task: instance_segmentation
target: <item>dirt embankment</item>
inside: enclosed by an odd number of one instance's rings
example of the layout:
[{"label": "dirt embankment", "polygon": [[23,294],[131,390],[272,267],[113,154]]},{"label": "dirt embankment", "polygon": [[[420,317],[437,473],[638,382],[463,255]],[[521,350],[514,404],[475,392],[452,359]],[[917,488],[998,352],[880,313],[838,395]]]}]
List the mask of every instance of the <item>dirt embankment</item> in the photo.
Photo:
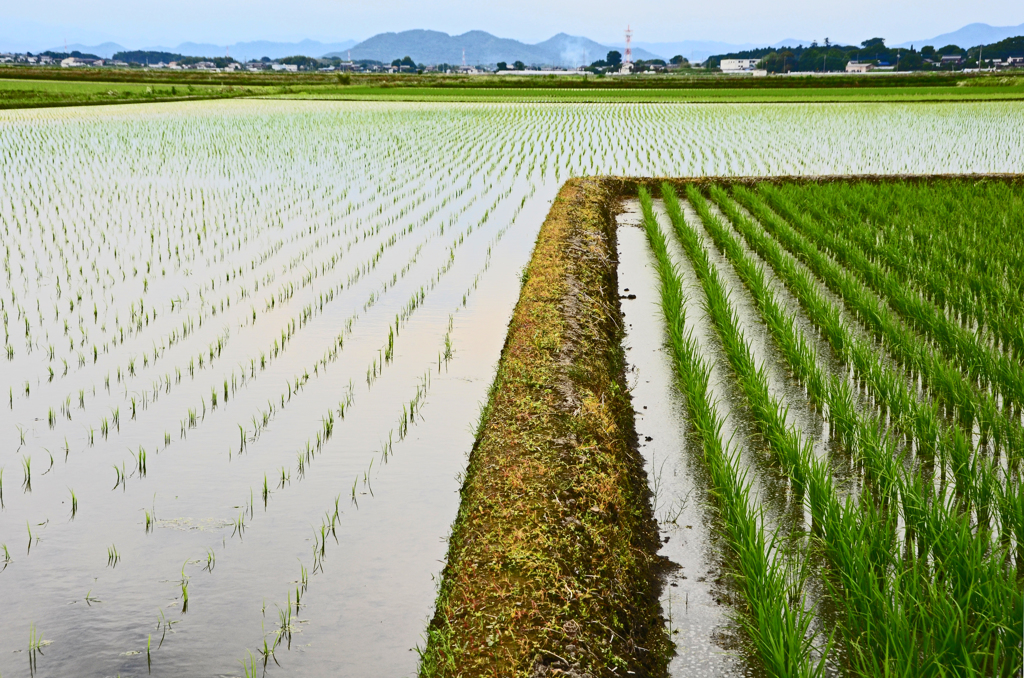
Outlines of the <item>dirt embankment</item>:
[{"label": "dirt embankment", "polygon": [[435,613],[421,667],[423,676],[586,676],[663,675],[672,645],[660,615],[656,525],[652,516],[643,461],[637,450],[632,408],[624,379],[621,316],[617,294],[615,228],[609,211],[614,182],[579,178],[563,186],[540,232],[468,466]]}]

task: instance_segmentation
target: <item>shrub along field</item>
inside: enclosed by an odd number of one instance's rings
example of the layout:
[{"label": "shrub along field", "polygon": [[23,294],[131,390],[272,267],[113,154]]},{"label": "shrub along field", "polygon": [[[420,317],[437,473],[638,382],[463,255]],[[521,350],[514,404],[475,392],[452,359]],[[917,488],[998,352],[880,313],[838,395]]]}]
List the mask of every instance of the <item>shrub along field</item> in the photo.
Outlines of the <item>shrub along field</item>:
[{"label": "shrub along field", "polygon": [[[829,670],[851,675],[1015,675],[1021,670],[1024,627],[1024,490],[1022,479],[1024,389],[1021,254],[1024,249],[1024,186],[1017,180],[938,179],[913,181],[871,181],[654,184],[660,203],[641,187],[643,218],[659,279],[667,337],[692,434],[702,447],[720,526],[732,555],[732,576],[743,598],[741,621],[759,661],[771,676],[822,675]],[[760,472],[785,489],[776,512],[750,488],[755,469],[742,465],[740,451],[722,435],[723,423],[707,383],[713,354],[694,339],[694,324],[709,324],[744,401],[743,414],[753,421],[771,463]],[[775,368],[800,387],[825,425],[825,442],[793,425],[789,411],[798,404],[769,377]],[[772,350],[758,356],[748,338],[766,328]],[[706,313],[687,318],[684,299],[698,294]],[[741,317],[736,299],[750,296],[757,315]]]},{"label": "shrub along field", "polygon": [[[415,672],[434,604],[479,405],[486,398],[534,240],[558,189],[571,176],[740,176],[1019,171],[1024,144],[1018,103],[860,105],[442,104],[231,100],[0,111],[0,312],[2,316],[0,444],[0,674],[179,675],[273,672],[397,675]],[[901,229],[872,243],[870,230],[831,230],[833,215],[911,201],[913,197],[830,194],[792,194],[785,187],[734,193],[753,217],[778,232],[779,241],[815,271],[839,287],[820,292],[831,304],[850,287],[850,308],[878,325],[837,337],[862,379],[910,412],[913,439],[935,448],[936,490],[921,489],[920,511],[902,522],[926,548],[939,510],[959,529],[983,524],[996,547],[1003,547],[1005,472],[1019,437],[1018,347],[1013,283],[985,290],[1016,263],[1013,242],[999,249],[963,229],[949,253],[935,240],[927,258],[910,256]],[[910,483],[892,463],[871,475],[872,498],[887,521]],[[859,517],[843,492],[821,495],[804,457],[788,457],[785,466],[839,520]],[[901,426],[903,409],[887,403],[884,415],[860,413],[842,425],[865,441],[875,419]],[[944,282],[968,256],[996,258],[955,290]],[[907,365],[914,365],[927,399],[892,389]],[[984,204],[994,220],[1015,205],[1011,196],[992,193]],[[989,623],[971,623],[972,643],[1004,642]],[[893,354],[876,373],[868,361],[876,335]],[[885,314],[871,308],[872,294],[907,294]],[[990,598],[1001,590],[991,554],[966,551],[992,572]],[[851,522],[868,536],[886,538],[883,526]],[[734,538],[760,534],[753,514]],[[953,215],[965,187],[941,201]],[[889,588],[928,582],[884,576]],[[733,506],[742,515],[742,486],[734,485]],[[882,432],[876,446],[906,447]],[[909,263],[885,263],[902,251]]]}]

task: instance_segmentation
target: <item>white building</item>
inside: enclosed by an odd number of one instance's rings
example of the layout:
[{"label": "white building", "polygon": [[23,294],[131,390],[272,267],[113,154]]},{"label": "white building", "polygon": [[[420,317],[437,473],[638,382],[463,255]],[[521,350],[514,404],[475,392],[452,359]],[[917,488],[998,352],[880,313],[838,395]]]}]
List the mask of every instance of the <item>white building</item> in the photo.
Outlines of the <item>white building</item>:
[{"label": "white building", "polygon": [[720,68],[723,73],[735,73],[746,72],[754,70],[761,59],[721,59]]},{"label": "white building", "polygon": [[852,61],[852,60],[847,63],[845,70],[848,73],[866,73],[875,69],[874,64],[867,62]]},{"label": "white building", "polygon": [[61,61],[61,67],[83,67],[97,65],[102,65],[102,60],[98,60],[73,57],[67,57]]},{"label": "white building", "polygon": [[280,71],[297,72],[298,68],[297,64],[279,64],[275,63],[270,66],[275,71]]}]

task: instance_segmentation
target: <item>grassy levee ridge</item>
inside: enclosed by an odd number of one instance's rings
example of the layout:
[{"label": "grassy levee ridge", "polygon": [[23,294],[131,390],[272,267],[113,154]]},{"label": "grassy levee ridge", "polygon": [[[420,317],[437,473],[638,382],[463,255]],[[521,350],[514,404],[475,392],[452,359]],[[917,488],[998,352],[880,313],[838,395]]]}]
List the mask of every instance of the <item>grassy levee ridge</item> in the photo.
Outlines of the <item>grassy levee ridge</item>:
[{"label": "grassy levee ridge", "polygon": [[[620,198],[638,195],[661,289],[666,338],[688,420],[709,473],[717,523],[730,552],[726,575],[741,597],[734,618],[749,640],[749,660],[773,676],[823,676],[827,663],[849,675],[1017,675],[1022,665],[1024,553],[1024,428],[1023,307],[1010,271],[1019,269],[1019,231],[1001,227],[1019,220],[1021,175],[869,176],[824,177],[648,179],[576,178],[565,184],[541,230],[470,460],[421,672],[421,676],[570,676],[663,675],[668,641],[656,606],[658,547],[623,374],[611,208]],[[691,264],[706,297],[705,310],[771,460],[769,470],[746,469],[723,429],[709,386],[709,359],[693,338],[682,279],[669,251],[673,238]],[[746,336],[720,267],[734,269],[793,379],[805,389],[809,404],[833,430],[834,444],[823,456],[814,451],[814,435],[788,422],[789,398],[775,393]],[[766,472],[787,482],[788,530],[756,505],[751,478]],[[795,319],[802,313],[842,364],[837,371],[823,363]],[[801,308],[795,313],[776,296],[786,287]],[[651,193],[663,199],[668,222],[658,222]],[[832,291],[851,317],[821,293],[819,285]],[[692,207],[699,222],[683,215],[682,199]],[[919,240],[940,227],[946,238]],[[712,263],[712,247],[728,262]]]},{"label": "grassy levee ridge", "polygon": [[994,74],[854,75],[755,78],[707,74],[675,76],[631,76],[627,77],[452,75],[225,72],[174,70],[32,67],[0,67],[0,108],[15,108],[259,96],[302,99],[408,101],[651,102],[703,103],[708,102],[789,103],[810,102],[896,102],[991,101],[1024,99],[1024,78]]},{"label": "grassy levee ridge", "polygon": [[671,645],[658,604],[658,537],[633,423],[633,411],[624,376],[621,317],[617,291],[615,227],[608,208],[615,193],[607,180],[573,179],[563,187],[541,229],[510,326],[491,393],[470,458],[437,603],[421,665],[422,676],[536,676],[575,671],[572,675],[611,676],[632,672],[650,677],[664,674]]}]

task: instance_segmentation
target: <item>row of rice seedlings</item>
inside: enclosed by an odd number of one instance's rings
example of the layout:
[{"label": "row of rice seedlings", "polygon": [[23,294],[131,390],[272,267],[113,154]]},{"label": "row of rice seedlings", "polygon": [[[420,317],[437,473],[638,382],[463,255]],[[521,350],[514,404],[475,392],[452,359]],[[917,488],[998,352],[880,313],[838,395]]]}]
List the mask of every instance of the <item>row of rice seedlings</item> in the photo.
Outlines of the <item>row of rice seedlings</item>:
[{"label": "row of rice seedlings", "polygon": [[[661,188],[667,211],[678,240],[692,263],[707,297],[707,308],[758,428],[793,486],[797,497],[808,506],[817,533],[827,541],[847,538],[839,526],[849,527],[853,504],[842,505],[838,499],[837,485],[827,464],[814,458],[811,440],[786,422],[787,406],[770,392],[764,367],[756,365],[752,352],[739,327],[737,315],[716,267],[710,260],[701,237],[685,220],[673,190],[668,184]],[[838,395],[833,413],[854,424],[843,437],[861,442],[861,449],[876,481],[880,482],[884,502],[892,495],[892,480],[898,473],[892,444],[878,436],[868,420],[860,420],[853,407],[849,392],[834,384],[832,392]],[[858,561],[842,550],[829,549],[830,566],[847,577],[867,573]],[[816,385],[825,382],[812,352],[804,351],[796,363],[804,372],[816,375]],[[864,601],[864,591],[844,586],[838,589],[840,604],[855,605]],[[688,197],[703,220],[713,219],[698,192],[691,185],[688,189]],[[859,629],[844,629],[843,639],[847,648],[859,642]],[[875,622],[882,630],[897,619],[891,615]],[[807,348],[806,341],[801,337],[789,343],[791,348]],[[832,637],[821,650],[823,659],[829,655]],[[882,522],[873,519],[865,529],[876,530]],[[888,531],[874,533],[874,539],[885,539]]]},{"label": "row of rice seedlings", "polygon": [[[253,417],[253,433],[247,437],[243,428],[241,448],[248,442],[252,442],[258,437],[260,430],[268,424],[275,411],[276,407],[271,402],[269,411],[261,413],[261,418]],[[181,431],[181,438],[186,437],[188,429],[196,427],[200,420],[205,420],[206,412],[205,398],[201,404],[202,412],[201,416],[196,408],[189,408],[187,419],[182,420]],[[338,343],[313,367],[316,373],[321,366],[326,367],[328,360],[336,359],[338,350],[343,344],[343,338],[339,336]],[[418,307],[418,303],[407,304],[402,314],[403,320],[407,320],[412,313]],[[216,407],[216,392],[214,389],[211,398],[214,408]],[[268,362],[265,358],[261,361],[261,370],[266,369]],[[296,332],[294,319],[289,325],[292,333]],[[351,323],[346,323],[346,333],[351,333],[352,329]],[[106,419],[101,424],[101,428],[106,436]],[[119,473],[118,484],[124,485],[124,479]],[[141,470],[141,475],[145,475],[144,455]],[[251,366],[251,374],[253,378],[256,374],[255,367]],[[277,357],[279,351],[271,353],[271,358]],[[422,301],[423,289],[418,293],[420,301]],[[243,371],[242,376],[242,384],[247,383]],[[410,266],[408,263],[402,270],[407,272]],[[442,273],[434,279],[434,285],[439,280]],[[288,390],[289,401],[291,396],[291,388],[289,385]],[[321,295],[321,303],[319,308],[322,309],[323,297]],[[227,397],[226,380],[225,382],[225,398]],[[414,254],[414,258],[419,256],[418,251]],[[168,442],[165,433],[165,447]],[[467,231],[472,232],[472,224]],[[282,407],[284,403],[284,396],[282,395]],[[353,320],[359,316],[355,313]],[[332,293],[328,300],[333,299]],[[299,323],[300,328],[305,323]],[[231,384],[235,383],[234,376]],[[308,381],[308,372],[305,377]],[[444,268],[445,273],[448,268]]]},{"label": "row of rice seedlings", "polygon": [[648,240],[655,255],[661,287],[661,304],[679,387],[686,397],[690,420],[702,443],[703,458],[709,470],[724,532],[730,547],[736,554],[735,566],[741,590],[747,604],[740,620],[757,649],[758,655],[771,675],[786,676],[813,676],[822,674],[825,662],[811,663],[809,653],[811,646],[809,631],[813,618],[803,607],[802,580],[799,570],[786,556],[776,533],[766,534],[762,512],[751,508],[750,485],[740,467],[737,449],[727,445],[721,436],[722,421],[708,391],[709,369],[691,333],[687,333],[682,283],[669,258],[666,240],[654,216],[649,194],[641,187],[640,197]]},{"label": "row of rice seedlings", "polygon": [[780,216],[787,219],[797,232],[825,247],[838,262],[852,271],[909,324],[923,336],[928,337],[945,356],[984,388],[990,385],[1002,396],[1003,406],[1021,408],[1024,404],[1024,369],[1004,354],[981,344],[978,337],[952,321],[934,305],[917,294],[909,292],[902,282],[870,260],[845,237],[827,232],[813,220],[767,184],[761,184],[759,191]]},{"label": "row of rice seedlings", "polygon": [[[810,278],[780,246],[740,213],[723,190],[712,186],[711,194],[754,250],[764,258],[795,295],[811,321],[824,335],[838,355],[868,387],[891,426],[909,439],[922,463],[930,466],[938,454],[940,481],[945,486],[948,471],[953,477],[958,503],[970,516],[972,509],[978,514],[980,526],[986,527],[997,497],[993,491],[1009,491],[1015,471],[1012,467],[1003,472],[1003,480],[999,483],[997,469],[976,455],[972,457],[970,444],[958,427],[947,425],[939,416],[936,405],[917,398],[906,381],[888,367],[870,343],[855,336],[841,320],[838,308],[822,296]],[[1001,523],[1003,534],[1014,529],[1015,520]]]},{"label": "row of rice seedlings", "polygon": [[[430,384],[430,370],[424,374],[416,388],[416,394],[408,403],[408,409],[403,402],[403,413],[399,421],[398,431],[399,441],[403,440],[408,431],[408,425],[416,422],[416,414],[422,408],[421,401],[426,397]],[[297,476],[303,478],[307,468],[333,431],[333,412],[329,411],[324,420],[324,435],[317,434],[315,448],[308,439],[304,449],[297,453]],[[421,287],[397,316],[395,324],[389,327],[388,346],[381,352],[393,354],[394,340],[403,324],[408,322],[412,314],[422,303],[425,298],[425,290]],[[492,249],[501,239],[514,222],[525,203],[525,197],[513,214],[508,224],[498,231],[489,244],[482,269],[477,273],[462,299],[462,306],[466,305],[468,297],[477,287],[481,276],[490,266]],[[451,337],[454,324],[454,314],[450,314],[448,328],[444,338],[446,360],[451,360],[454,355]],[[354,392],[350,384],[346,397],[338,405],[338,415],[344,420],[346,408],[353,404]],[[254,442],[258,435],[259,427],[252,437],[247,437],[247,430],[239,425],[241,441],[239,452],[243,451],[248,442]],[[266,511],[271,493],[267,474],[265,474],[262,495]],[[387,443],[382,447],[381,458],[386,463],[391,451],[391,432]],[[369,472],[373,463],[372,458],[370,468],[363,476],[364,487],[369,487]],[[352,501],[356,501],[357,478],[352,487]],[[433,282],[435,286],[443,274],[440,269]],[[283,480],[277,489],[284,489]],[[441,267],[446,272],[449,263]],[[314,565],[320,566],[319,559]],[[285,472],[282,468],[282,479]]]},{"label": "row of rice seedlings", "polygon": [[[421,402],[426,396],[430,386],[430,370],[424,374],[416,388],[416,394],[409,402],[409,409],[403,403],[397,429],[399,442],[406,437],[410,424],[415,423],[417,414],[422,408]],[[493,248],[500,242],[526,202],[525,197],[516,209],[508,223],[502,227],[488,244],[483,265],[462,297],[462,307],[466,306],[469,296],[478,288],[480,277],[489,267]],[[307,439],[305,454],[298,452],[298,477],[304,477],[306,464],[312,461],[314,455],[312,447]],[[454,327],[454,314],[449,314],[449,326],[444,336],[445,353],[451,360],[455,352],[452,342],[452,334]],[[386,463],[391,452],[393,430],[382,447],[381,458]],[[407,312],[411,313],[417,307],[408,305],[396,319],[394,328],[398,328],[402,321],[408,321]],[[372,491],[370,484],[370,474],[375,458],[371,460],[369,471],[361,475],[364,486]],[[357,475],[351,487],[351,502],[357,505],[356,494],[359,479]],[[350,386],[346,402],[340,405],[339,414],[344,419],[345,405],[351,405],[352,390]],[[269,494],[264,473],[264,508]],[[389,343],[396,334],[389,328]],[[317,559],[313,564],[323,569],[322,562]],[[314,554],[324,549],[314,548]],[[284,480],[279,486],[284,489]],[[282,473],[284,479],[285,473],[283,468]],[[244,441],[245,432],[242,428]]]},{"label": "row of rice seedlings", "polygon": [[[1004,225],[1020,218],[1020,203],[1015,184],[1006,181],[940,180],[921,184],[888,183],[877,185],[858,184],[844,186],[842,190],[815,190],[815,213],[830,222],[838,212],[852,240],[878,261],[885,262],[904,284],[918,289],[952,320],[969,331],[987,335],[996,346],[1018,361],[1024,356],[1024,297],[1013,273],[1023,264],[1018,253],[1024,246],[1019,230]],[[863,224],[849,223],[857,218],[865,220]]]},{"label": "row of rice seedlings", "polygon": [[[326,511],[319,528],[314,530],[311,567],[314,574],[323,572],[327,551],[327,536],[331,535],[338,544],[336,529],[342,513],[340,509],[340,494],[333,501],[333,511]],[[403,403],[403,410],[397,427],[399,442],[403,441],[408,432],[408,426],[417,422],[417,417],[422,418],[422,410],[431,385],[431,371],[427,370],[418,381],[415,394],[408,404]],[[497,245],[514,222],[515,218],[525,203],[524,199],[508,224],[498,231],[489,244],[484,264],[463,296],[461,306],[465,307],[468,297],[477,289],[481,275],[490,268],[492,248]],[[305,451],[298,452],[298,478],[304,477],[306,466],[315,459],[316,451],[307,440]],[[388,441],[383,443],[379,456],[385,464],[393,453],[394,429],[389,432]],[[373,455],[368,468],[362,475],[363,486],[372,494],[371,478],[373,466],[379,455]],[[357,475],[351,488],[351,503],[358,508],[357,489],[361,478]],[[301,592],[306,592],[308,585],[308,570],[305,565],[300,565],[302,571]],[[445,344],[450,347],[454,313],[449,318],[448,331],[445,336]],[[264,475],[264,500],[266,509],[267,498],[271,493]],[[240,517],[241,528],[236,523],[236,530],[240,537],[246,525]],[[271,644],[271,655],[263,654],[264,659],[272,655],[277,646],[276,642]],[[300,590],[296,589],[296,610],[298,606]],[[350,386],[347,403],[351,404],[352,390]],[[345,410],[343,405],[339,412],[343,420]],[[283,481],[277,489],[284,489]]]},{"label": "row of rice seedlings", "polygon": [[[409,300],[397,315],[394,326],[389,326],[389,336],[387,344],[381,349],[379,359],[373,361],[367,371],[367,383],[370,388],[383,371],[383,366],[392,360],[394,349],[394,340],[403,325],[407,323],[415,312],[424,302],[428,293],[433,290],[454,263],[454,250],[464,242],[464,237],[474,231],[474,224],[470,224],[452,245],[448,258],[428,284],[413,292]],[[525,203],[525,198],[514,212],[508,224],[499,231],[489,246],[484,266],[486,270],[490,262],[490,247],[497,243],[514,221]],[[254,441],[259,434],[259,422],[254,421],[254,432],[251,438],[247,438],[246,429],[240,426],[241,438],[240,452],[245,447],[246,443]],[[350,388],[348,401],[339,405],[339,413],[343,418],[345,406],[351,403],[352,394]],[[449,327],[447,350],[451,352]],[[486,219],[482,219],[475,227],[482,226]],[[300,477],[304,472],[304,467],[299,466]],[[325,369],[328,360],[322,360],[322,364]],[[497,198],[495,205],[507,195]],[[468,295],[462,295],[464,304]],[[319,368],[319,364],[314,367],[315,373]],[[351,332],[351,325],[347,325],[347,330]],[[371,303],[377,298],[372,295]],[[311,448],[307,441],[307,451]],[[302,452],[299,456],[301,466]],[[419,255],[418,249],[414,257]],[[479,272],[475,281],[479,280]],[[403,269],[403,275],[407,268]],[[471,286],[475,290],[475,284]]]},{"label": "row of rice seedlings", "polygon": [[[777,301],[762,272],[708,209],[697,189],[688,186],[688,198],[750,292],[764,320],[798,379],[804,384],[812,401],[824,410],[822,415],[841,431],[845,447],[866,457],[875,473],[869,475],[869,489],[882,481],[881,493],[873,491],[856,504],[851,496],[844,507],[837,499],[834,482],[825,464],[810,466],[804,474],[813,479],[808,504],[816,524],[816,534],[837,585],[829,588],[842,607],[845,656],[855,671],[866,676],[898,665],[916,675],[929,665],[964,668],[961,658],[949,654],[957,644],[968,658],[966,666],[1007,667],[1015,661],[1004,631],[1013,621],[1016,591],[1013,573],[1007,569],[1007,548],[988,554],[989,539],[986,533],[974,534],[969,514],[950,505],[943,489],[931,497],[920,466],[908,470],[897,460],[895,448],[877,433],[885,425],[856,411],[846,383],[822,370],[802,334]],[[900,559],[896,515],[888,505],[898,497],[905,521],[904,543],[917,546]],[[857,542],[874,545],[871,557],[857,552]],[[777,428],[783,424],[785,413],[780,405],[776,408]],[[939,638],[941,629],[953,629],[949,638]],[[988,595],[963,595],[963,591],[986,591]],[[928,606],[915,612],[914,607],[926,599]]]},{"label": "row of rice seedlings", "polygon": [[957,416],[965,432],[972,433],[976,421],[984,437],[998,436],[1013,457],[1022,454],[1022,449],[1016,445],[1024,441],[1020,421],[1007,421],[991,394],[979,392],[958,370],[899,321],[879,299],[848,273],[818,251],[817,247],[795,232],[785,221],[769,210],[758,196],[738,185],[734,190],[735,197],[759,219],[760,223],[785,246],[792,251],[839,296],[876,337],[884,340],[891,354],[913,375],[919,375],[948,413]]},{"label": "row of rice seedlings", "polygon": [[[67,227],[65,228],[66,234],[67,236]],[[72,303],[74,303],[73,301]]]},{"label": "row of rice seedlings", "polygon": [[131,371],[130,369],[129,371]]}]

